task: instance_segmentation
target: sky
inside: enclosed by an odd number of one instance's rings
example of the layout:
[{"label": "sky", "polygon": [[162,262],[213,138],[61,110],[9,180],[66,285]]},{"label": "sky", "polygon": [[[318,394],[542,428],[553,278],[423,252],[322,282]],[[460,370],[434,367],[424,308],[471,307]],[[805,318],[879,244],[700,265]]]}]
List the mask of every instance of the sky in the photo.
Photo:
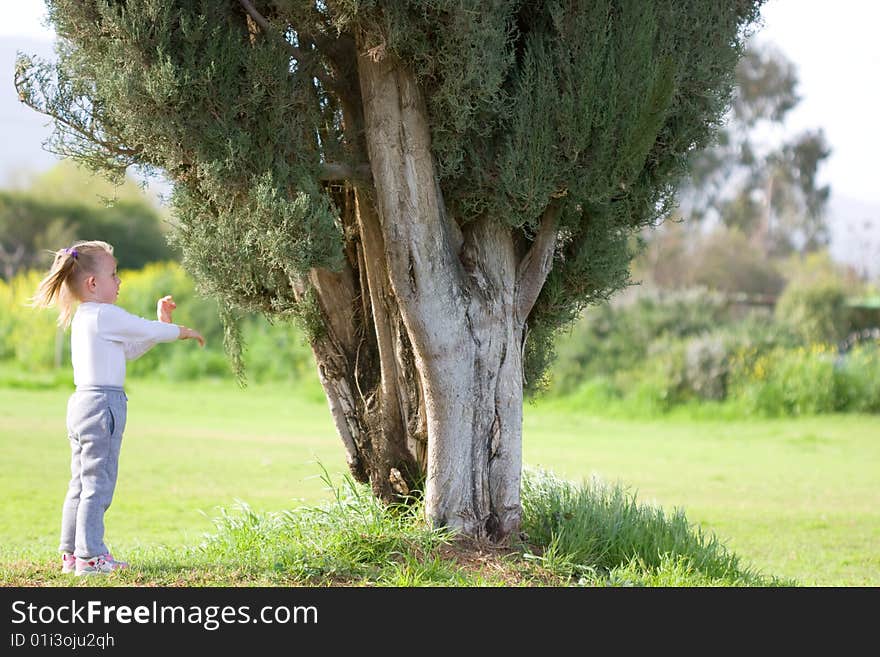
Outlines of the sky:
[{"label": "sky", "polygon": [[[830,210],[833,235],[832,252],[841,259],[874,257],[880,263],[880,170],[876,163],[880,148],[880,136],[875,127],[880,98],[880,40],[876,33],[880,20],[880,0],[768,0],[762,10],[763,25],[758,28],[756,38],[759,42],[776,46],[797,68],[801,101],[790,114],[783,130],[786,135],[822,127],[833,152],[820,171],[819,183],[832,185],[832,200]],[[16,173],[12,170],[49,168],[55,158],[41,150],[41,142],[50,132],[44,119],[22,105],[14,110],[0,109],[0,146],[6,153],[0,156],[0,184],[7,183]],[[43,0],[0,0],[0,70],[11,70],[15,49],[49,56],[54,33],[43,24],[45,11]],[[5,81],[0,88],[2,94],[15,94],[10,81]]]},{"label": "sky", "polygon": [[801,100],[787,121],[791,130],[798,131],[817,126],[823,128],[834,151],[823,173],[835,192],[853,199],[880,203],[880,183],[876,161],[880,144],[880,135],[876,131],[877,112],[880,105],[880,41],[877,37],[877,27],[880,22],[880,3],[875,0],[837,0],[831,3],[826,0],[770,0],[763,9],[764,27],[757,34],[758,41],[775,44],[797,67]]}]

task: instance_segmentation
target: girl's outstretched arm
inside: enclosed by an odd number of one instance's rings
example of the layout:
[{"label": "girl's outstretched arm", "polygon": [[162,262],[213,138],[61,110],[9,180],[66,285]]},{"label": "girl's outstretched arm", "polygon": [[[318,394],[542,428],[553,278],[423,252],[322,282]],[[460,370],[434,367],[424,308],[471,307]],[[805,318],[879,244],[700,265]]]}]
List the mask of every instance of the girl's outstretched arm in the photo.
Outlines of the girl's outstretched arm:
[{"label": "girl's outstretched arm", "polygon": [[[177,307],[171,295],[166,295],[157,301],[157,314],[159,321],[166,323],[172,323],[171,317],[173,310]],[[205,341],[202,335],[193,329],[179,325],[180,331],[178,338],[182,340],[189,339],[196,339],[201,347],[205,347]]]},{"label": "girl's outstretched arm", "polygon": [[201,347],[205,347],[205,340],[203,336],[197,331],[193,329],[183,326],[179,326],[180,332],[179,339],[183,340],[190,339],[196,339]]}]

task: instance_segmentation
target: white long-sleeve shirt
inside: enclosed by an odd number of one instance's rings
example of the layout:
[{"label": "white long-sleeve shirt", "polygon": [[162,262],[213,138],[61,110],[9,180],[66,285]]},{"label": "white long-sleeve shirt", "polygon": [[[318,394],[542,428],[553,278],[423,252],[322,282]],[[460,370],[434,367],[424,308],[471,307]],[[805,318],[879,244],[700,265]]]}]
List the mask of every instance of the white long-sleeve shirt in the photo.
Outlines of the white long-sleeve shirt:
[{"label": "white long-sleeve shirt", "polygon": [[135,359],[160,342],[170,342],[178,339],[180,330],[178,325],[145,319],[131,314],[113,304],[92,302],[84,302],[79,305],[71,323],[71,355],[75,386],[97,385],[122,387],[125,381],[126,361]]}]

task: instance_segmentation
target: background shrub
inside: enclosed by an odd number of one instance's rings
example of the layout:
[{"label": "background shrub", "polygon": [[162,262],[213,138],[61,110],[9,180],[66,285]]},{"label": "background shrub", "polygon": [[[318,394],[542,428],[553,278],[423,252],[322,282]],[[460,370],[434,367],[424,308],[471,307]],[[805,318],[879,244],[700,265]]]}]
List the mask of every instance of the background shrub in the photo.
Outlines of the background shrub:
[{"label": "background shrub", "polygon": [[734,372],[734,395],[743,401],[747,410],[765,416],[792,416],[846,411],[873,412],[880,410],[880,385],[877,374],[880,370],[880,352],[876,344],[861,345],[841,356],[834,346],[817,344],[807,348],[779,348],[755,358],[739,360]]},{"label": "background shrub", "polygon": [[759,304],[753,309],[705,289],[666,294],[643,289],[625,299],[587,310],[568,335],[562,336],[557,348],[559,358],[551,371],[551,395],[568,397],[571,406],[592,412],[646,415],[668,412],[678,407],[713,402],[731,403],[738,412],[772,416],[854,411],[875,413],[880,405],[880,379],[877,356],[877,340],[865,340],[843,353],[848,344],[829,340],[847,334],[846,298],[838,279],[827,276],[805,277],[787,292],[774,314]]},{"label": "background shrub", "polygon": [[[838,412],[880,412],[880,341],[871,330],[861,342],[814,341],[815,337],[845,335],[845,295],[831,277],[806,278],[786,292],[775,315],[759,307],[754,311],[720,294],[701,290],[670,292],[636,289],[610,303],[588,309],[557,345],[558,357],[550,372],[550,397],[565,400],[565,406],[577,411],[630,416],[652,416],[685,407],[692,413],[722,412],[718,404],[729,404],[729,412],[775,416]],[[223,331],[215,301],[198,293],[189,277],[177,263],[153,263],[140,270],[123,270],[119,304],[129,311],[148,318],[155,317],[157,299],[172,293],[178,304],[173,321],[199,329],[208,341],[203,350],[184,340],[159,346],[128,365],[129,375],[176,380],[234,376],[223,349]],[[55,312],[37,311],[27,305],[43,272],[21,272],[6,283],[0,279],[0,382],[27,386],[27,377],[44,385],[70,385],[69,333],[57,330]],[[259,315],[248,315],[241,322],[246,372],[250,381],[294,384],[312,399],[324,399],[304,332],[292,322],[270,321]]]},{"label": "background shrub", "polygon": [[567,333],[561,336],[556,345],[557,358],[551,369],[550,376],[555,393],[569,393],[585,381],[598,376],[610,376],[614,373],[638,368],[649,354],[659,354],[675,339],[704,333],[729,320],[730,308],[723,296],[703,290],[691,290],[680,292],[665,292],[649,289],[631,290],[617,301],[589,308]]},{"label": "background shrub", "polygon": [[7,282],[0,279],[0,360],[15,362],[30,371],[43,372],[69,362],[69,338],[57,326],[57,313],[52,311],[48,312],[41,312],[29,307],[30,301],[43,274],[36,272],[23,272]]},{"label": "background shrub", "polygon": [[835,279],[826,279],[821,281],[807,284],[798,283],[788,286],[779,299],[775,310],[776,318],[781,324],[800,337],[805,344],[830,342],[835,343],[846,337],[851,328],[850,311],[846,303],[847,293],[842,281]]},{"label": "background shrub", "polygon": [[[197,292],[191,279],[177,263],[153,263],[139,270],[125,270],[120,273],[122,282],[118,304],[130,312],[149,319],[155,319],[157,299],[172,293],[178,306],[173,315],[173,322],[198,329],[206,337],[207,347],[201,350],[190,341],[181,341],[160,345],[128,364],[127,371],[130,376],[151,376],[179,380],[190,380],[202,377],[232,377],[232,371],[223,349],[223,331],[216,301]],[[18,274],[8,283],[0,280],[0,362],[26,372],[40,372],[70,367],[69,332],[57,329],[57,312],[35,310],[27,304],[44,272],[31,271]],[[244,360],[249,377],[257,381],[282,381],[304,383],[313,391],[320,391],[311,351],[302,331],[295,324],[277,321],[270,323],[259,314],[243,317],[241,330],[246,344]]]}]

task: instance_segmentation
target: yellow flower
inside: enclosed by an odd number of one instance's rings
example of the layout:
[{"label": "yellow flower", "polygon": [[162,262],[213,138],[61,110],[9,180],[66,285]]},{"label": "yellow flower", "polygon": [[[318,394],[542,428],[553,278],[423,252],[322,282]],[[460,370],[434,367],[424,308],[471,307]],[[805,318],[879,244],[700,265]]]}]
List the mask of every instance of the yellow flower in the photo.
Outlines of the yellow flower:
[{"label": "yellow flower", "polygon": [[755,377],[759,380],[764,380],[766,375],[766,371],[762,360],[758,361],[755,365],[754,372]]}]

